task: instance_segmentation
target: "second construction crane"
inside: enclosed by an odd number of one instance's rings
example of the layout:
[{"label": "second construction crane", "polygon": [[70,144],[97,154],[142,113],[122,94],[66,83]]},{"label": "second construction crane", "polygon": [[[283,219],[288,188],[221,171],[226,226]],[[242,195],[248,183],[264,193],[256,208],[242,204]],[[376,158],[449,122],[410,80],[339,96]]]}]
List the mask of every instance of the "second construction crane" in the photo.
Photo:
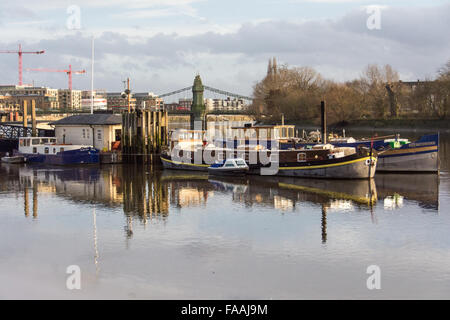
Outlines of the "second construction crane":
[{"label": "second construction crane", "polygon": [[75,71],[72,70],[72,66],[70,65],[69,64],[69,69],[65,70],[51,69],[46,68],[38,69],[28,68],[25,70],[30,71],[49,72],[63,72],[67,74],[68,76],[68,89],[71,90],[72,90],[72,74],[83,74],[87,72],[85,70]]}]

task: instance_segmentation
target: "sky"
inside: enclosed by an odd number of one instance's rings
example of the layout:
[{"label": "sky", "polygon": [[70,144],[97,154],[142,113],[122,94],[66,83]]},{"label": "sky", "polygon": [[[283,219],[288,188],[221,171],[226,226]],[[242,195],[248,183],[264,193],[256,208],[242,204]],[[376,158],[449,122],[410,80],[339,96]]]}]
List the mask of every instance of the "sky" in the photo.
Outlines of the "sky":
[{"label": "sky", "polygon": [[[245,95],[251,95],[253,86],[265,76],[269,58],[276,57],[280,65],[313,67],[326,78],[341,81],[357,78],[368,64],[389,64],[399,72],[402,80],[426,79],[435,77],[438,69],[450,59],[450,0],[372,0],[107,0],[1,0],[0,5],[0,50],[15,50],[21,43],[24,51],[46,50],[44,55],[24,55],[24,83],[67,89],[68,81],[65,73],[29,72],[25,68],[67,69],[70,63],[74,70],[87,70],[86,74],[73,76],[73,89],[90,89],[91,76],[91,42],[95,38],[95,67],[94,88],[112,91],[123,91],[123,80],[130,76],[132,90],[136,92],[151,92],[162,94],[192,85],[195,75],[199,73],[205,85]],[[18,82],[17,54],[0,54],[0,84],[14,84]]]}]

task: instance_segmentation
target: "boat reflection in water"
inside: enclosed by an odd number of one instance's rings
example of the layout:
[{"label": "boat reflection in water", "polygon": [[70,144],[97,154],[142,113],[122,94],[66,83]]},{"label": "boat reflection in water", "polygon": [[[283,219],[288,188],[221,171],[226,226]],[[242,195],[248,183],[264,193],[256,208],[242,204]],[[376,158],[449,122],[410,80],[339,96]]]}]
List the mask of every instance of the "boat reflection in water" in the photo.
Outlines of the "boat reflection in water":
[{"label": "boat reflection in water", "polygon": [[405,200],[414,201],[422,208],[426,209],[439,210],[439,175],[433,174],[401,174],[381,173],[376,176],[375,180],[377,187],[379,199],[384,201],[384,209],[388,210],[402,207]]},{"label": "boat reflection in water", "polygon": [[324,234],[326,234],[326,215],[328,211],[352,211],[357,209],[368,210],[373,214],[373,208],[380,206],[387,210],[399,209],[404,201],[415,201],[420,207],[437,211],[439,207],[439,179],[437,175],[430,174],[412,175],[380,174],[373,180],[359,180],[353,181],[341,180],[304,179],[285,177],[262,176],[228,177],[209,176],[204,172],[162,170],[141,165],[122,165],[118,166],[46,168],[1,164],[0,173],[3,178],[0,182],[0,192],[23,194],[25,216],[38,217],[38,199],[40,194],[52,194],[74,202],[122,211],[127,219],[124,228],[127,239],[133,236],[133,224],[136,220],[145,226],[149,221],[164,222],[168,219],[170,210],[192,207],[205,206],[210,201],[215,201],[215,194],[230,195],[233,202],[249,207],[265,207],[277,209],[283,214],[294,211],[299,204],[307,202],[322,206]]}]

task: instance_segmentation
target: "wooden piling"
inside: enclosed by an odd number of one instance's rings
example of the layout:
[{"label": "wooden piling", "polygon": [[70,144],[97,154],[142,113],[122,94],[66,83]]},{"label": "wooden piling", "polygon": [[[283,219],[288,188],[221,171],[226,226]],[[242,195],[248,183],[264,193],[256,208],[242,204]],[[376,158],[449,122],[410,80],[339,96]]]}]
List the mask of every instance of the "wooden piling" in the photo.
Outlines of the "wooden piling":
[{"label": "wooden piling", "polygon": [[322,139],[322,143],[325,144],[327,143],[327,127],[326,110],[326,106],[325,101],[321,101],[321,121]]},{"label": "wooden piling", "polygon": [[27,100],[24,100],[23,103],[23,123],[24,131],[26,134],[26,129],[24,129],[28,127],[28,113],[27,104]]},{"label": "wooden piling", "polygon": [[32,136],[35,137],[37,136],[36,120],[36,116],[35,99],[31,100],[31,112],[32,130]]},{"label": "wooden piling", "polygon": [[130,157],[134,159],[142,159],[144,162],[148,160],[148,155],[160,152],[163,145],[168,143],[168,112],[158,111],[139,110],[129,113],[125,113],[122,115],[123,139],[122,150],[125,158]]}]

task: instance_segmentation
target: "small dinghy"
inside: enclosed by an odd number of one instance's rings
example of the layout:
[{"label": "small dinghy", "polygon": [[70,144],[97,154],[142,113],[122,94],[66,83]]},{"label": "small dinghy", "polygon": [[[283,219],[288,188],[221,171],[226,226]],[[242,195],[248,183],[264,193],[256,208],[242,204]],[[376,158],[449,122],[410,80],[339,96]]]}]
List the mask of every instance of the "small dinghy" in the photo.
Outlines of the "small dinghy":
[{"label": "small dinghy", "polygon": [[19,155],[20,156],[9,156],[9,154],[5,155],[7,156],[1,158],[1,162],[6,163],[13,163],[15,164],[20,163],[24,163],[25,161],[24,157]]},{"label": "small dinghy", "polygon": [[250,170],[244,159],[240,158],[234,159],[227,159],[219,163],[211,165],[208,169],[209,174],[216,175],[234,175],[232,176],[244,175]]}]

